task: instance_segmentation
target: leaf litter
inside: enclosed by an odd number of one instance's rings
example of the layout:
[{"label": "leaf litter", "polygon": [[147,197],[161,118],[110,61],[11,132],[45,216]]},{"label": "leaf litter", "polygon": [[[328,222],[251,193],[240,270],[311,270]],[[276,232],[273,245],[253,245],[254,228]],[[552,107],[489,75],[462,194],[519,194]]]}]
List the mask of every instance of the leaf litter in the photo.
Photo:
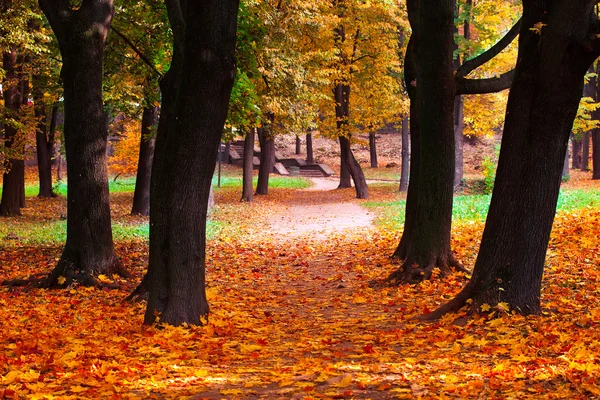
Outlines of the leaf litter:
[{"label": "leaf litter", "polygon": [[[549,248],[542,297],[544,314],[528,317],[508,314],[500,308],[455,324],[461,314],[450,315],[435,323],[419,323],[414,317],[435,309],[461,290],[466,278],[461,274],[425,282],[417,286],[371,287],[370,282],[384,277],[397,267],[389,260],[400,234],[372,226],[328,232],[325,238],[312,234],[287,236],[269,231],[271,217],[285,216],[298,204],[323,206],[350,201],[358,206],[351,189],[312,193],[280,189],[249,204],[240,204],[237,190],[218,190],[213,217],[221,223],[220,231],[207,247],[207,293],[212,311],[207,325],[196,327],[142,326],[145,303],[133,304],[123,301],[143,275],[147,259],[147,245],[144,239],[117,242],[118,255],[136,278],[127,282],[117,277],[103,277],[120,285],[121,289],[99,289],[79,287],[55,291],[0,288],[0,398],[57,399],[143,399],[150,398],[235,399],[259,399],[520,398],[577,399],[600,398],[600,331],[599,248],[600,211],[588,208],[558,215]],[[49,271],[60,255],[60,246],[31,247],[11,242],[0,251],[1,279],[12,279]],[[483,224],[474,223],[454,226],[452,246],[467,266],[473,264]],[[126,218],[127,196],[120,195],[113,206],[115,218]],[[392,189],[374,188],[372,197],[393,198]]]}]

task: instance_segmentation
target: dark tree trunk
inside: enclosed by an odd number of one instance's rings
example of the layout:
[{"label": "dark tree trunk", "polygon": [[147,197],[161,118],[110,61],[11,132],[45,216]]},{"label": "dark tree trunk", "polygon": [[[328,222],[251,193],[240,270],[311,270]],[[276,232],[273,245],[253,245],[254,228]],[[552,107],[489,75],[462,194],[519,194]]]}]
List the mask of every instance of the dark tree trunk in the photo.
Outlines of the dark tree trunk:
[{"label": "dark tree trunk", "polygon": [[253,202],[253,185],[252,181],[253,177],[253,160],[254,152],[255,132],[255,128],[251,128],[247,133],[245,139],[244,145],[243,168],[243,177],[242,196],[241,201],[249,202]]},{"label": "dark tree trunk", "polygon": [[135,188],[131,214],[149,216],[150,200],[150,187],[153,156],[154,156],[155,142],[154,131],[158,122],[159,107],[155,106],[144,106],[141,125],[141,135]]},{"label": "dark tree trunk", "polygon": [[[420,161],[418,191],[418,202],[412,236],[404,249],[400,245],[396,255],[405,258],[404,264],[387,278],[391,281],[412,283],[430,278],[434,269],[438,267],[442,275],[450,272],[450,266],[458,266],[450,250],[450,234],[452,213],[453,188],[455,165],[454,132],[454,103],[456,94],[453,67],[454,0],[439,1],[421,0],[419,14],[419,39],[417,93],[420,122]],[[411,173],[411,186],[414,177]]]},{"label": "dark tree trunk", "polygon": [[[352,187],[351,180],[350,172],[345,160],[348,158],[345,153],[348,149],[340,145],[340,179],[338,189],[343,189]],[[340,143],[342,138],[343,137],[339,137]]]},{"label": "dark tree trunk", "polygon": [[562,179],[563,181],[567,181],[571,178],[570,177],[569,171],[570,173],[569,164],[569,150],[567,145],[567,150],[565,154],[564,163],[563,161]]},{"label": "dark tree trunk", "polygon": [[[163,93],[164,99],[174,93],[176,102],[170,106],[169,124],[162,133],[160,127],[156,147],[162,149],[155,155],[154,170],[160,171],[155,185],[153,179],[151,198],[150,261],[148,275],[150,292],[145,319],[146,324],[155,323],[157,311],[161,322],[177,325],[184,323],[200,325],[209,312],[205,291],[205,258],[207,206],[216,159],[235,74],[234,52],[238,2],[218,0],[188,3],[182,10],[178,1],[167,0],[166,4],[174,34],[175,47],[172,66],[171,84],[177,91]],[[181,64],[176,59],[182,55]]]},{"label": "dark tree trunk", "polygon": [[295,147],[295,153],[296,155],[300,155],[301,153],[301,141],[299,136],[297,135],[296,134]]},{"label": "dark tree trunk", "polygon": [[[39,190],[38,197],[54,197],[52,185],[52,162],[54,143],[54,131],[48,129],[46,107],[42,98],[41,88],[34,86],[34,108],[35,116],[38,122],[36,133],[36,147],[39,182]],[[55,119],[58,106],[54,105],[52,108],[51,120]]]},{"label": "dark tree trunk", "polygon": [[375,133],[370,133],[369,136],[369,140],[370,160],[370,164],[371,168],[378,168],[377,150],[376,147],[376,137]]},{"label": "dark tree trunk", "polygon": [[397,248],[391,258],[403,260],[407,258],[409,249],[415,229],[415,225],[418,201],[419,181],[419,171],[421,154],[420,149],[420,126],[419,109],[417,101],[417,83],[419,43],[418,16],[419,4],[418,0],[407,1],[408,16],[412,31],[407,47],[404,66],[405,78],[405,86],[410,99],[409,121],[410,123],[410,178],[408,183],[407,198],[405,208],[405,220],[401,239]]},{"label": "dark tree trunk", "polygon": [[583,134],[582,141],[582,151],[581,170],[584,171],[589,171],[590,146],[590,139],[591,135],[590,132],[587,132]]},{"label": "dark tree trunk", "polygon": [[[24,138],[19,137],[19,133],[13,123],[4,123],[4,145],[9,156],[5,162],[5,171],[3,175],[3,186],[2,197],[0,203],[0,216],[20,216],[22,189],[24,175],[23,171],[24,167],[22,151],[22,143]],[[22,103],[22,97],[17,69],[17,51],[13,48],[8,48],[3,54],[3,68],[5,72],[5,77],[3,83],[3,93],[5,109],[5,118],[16,120]]]},{"label": "dark tree trunk", "polygon": [[572,145],[572,169],[580,169],[582,164],[581,152],[582,148],[582,144],[581,140],[577,140],[574,138],[571,139]]},{"label": "dark tree trunk", "polygon": [[[19,144],[19,152],[21,155],[18,165],[18,177],[20,189],[20,207],[22,208],[26,207],[25,184],[25,145],[26,137],[23,137]],[[29,78],[21,72],[21,83],[20,81],[21,89],[21,105],[25,108],[29,105],[30,85]],[[18,64],[23,65],[30,62],[29,57],[21,57]]]},{"label": "dark tree trunk", "polygon": [[457,188],[461,186],[463,181],[464,173],[464,119],[463,115],[464,105],[463,100],[461,96],[456,96],[454,108],[455,155],[456,153],[455,162],[454,187]]},{"label": "dark tree trunk", "polygon": [[343,157],[342,162],[346,165],[348,173],[351,176],[355,186],[356,194],[357,198],[362,199],[368,199],[368,187],[362,170],[359,164],[356,160],[351,149],[350,141],[348,138],[340,136],[339,139]]},{"label": "dark tree trunk", "polygon": [[85,284],[95,284],[93,275],[118,273],[127,276],[116,257],[112,238],[107,169],[106,164],[107,132],[102,97],[102,62],[105,42],[113,12],[112,0],[102,0],[82,3],[76,10],[72,9],[68,2],[40,0],[40,6],[46,15],[59,42],[63,63],[62,76],[64,88],[64,107],[65,111],[64,136],[67,161],[68,186],[67,193],[67,237],[66,244],[58,264],[48,277],[45,283],[47,287],[68,285],[73,279]]},{"label": "dark tree trunk", "polygon": [[[509,99],[495,186],[479,252],[471,280],[456,298],[429,316],[433,318],[458,309],[471,299],[471,312],[478,312],[483,303],[493,306],[501,302],[508,303],[513,311],[523,314],[540,313],[540,292],[545,256],[556,208],[564,159],[572,126],[582,94],[584,76],[589,66],[598,55],[597,47],[588,47],[585,39],[591,36],[590,25],[593,21],[595,0],[542,2],[523,0],[523,23],[519,40],[519,61]],[[539,35],[532,28],[541,22],[543,28]]]},{"label": "dark tree trunk", "polygon": [[306,160],[308,164],[312,164],[314,163],[313,150],[312,137],[312,133],[307,133],[306,136],[306,152],[307,158]]},{"label": "dark tree trunk", "polygon": [[273,137],[270,136],[270,133],[267,129],[259,128],[259,138],[261,149],[260,164],[256,191],[255,195],[267,195],[268,191],[269,177],[274,167],[275,159],[275,146]]},{"label": "dark tree trunk", "polygon": [[402,131],[401,154],[401,173],[399,189],[400,192],[404,192],[408,190],[409,174],[410,159],[409,128],[409,121],[407,117],[402,120]]},{"label": "dark tree trunk", "polygon": [[[592,179],[600,179],[600,129],[597,128],[592,130],[591,134],[592,140],[592,162],[593,174]],[[593,82],[592,87],[592,97],[596,102],[600,101],[600,79],[597,78],[597,74],[600,73],[600,63],[596,63],[596,76],[590,80]],[[592,112],[592,119],[596,120],[600,120],[600,110],[596,110]]]}]

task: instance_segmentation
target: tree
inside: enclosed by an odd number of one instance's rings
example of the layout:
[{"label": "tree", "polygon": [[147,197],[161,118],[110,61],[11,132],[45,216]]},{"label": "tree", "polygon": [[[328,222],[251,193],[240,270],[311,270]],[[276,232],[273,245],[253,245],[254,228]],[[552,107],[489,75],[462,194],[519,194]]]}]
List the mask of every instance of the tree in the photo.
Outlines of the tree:
[{"label": "tree", "polygon": [[139,149],[138,165],[136,177],[136,183],[131,214],[149,216],[150,200],[150,191],[151,171],[152,161],[154,156],[155,140],[155,134],[154,130],[158,124],[159,107],[156,105],[145,105],[143,109],[141,128],[141,135]]},{"label": "tree", "polygon": [[150,291],[144,322],[150,324],[156,321],[156,313],[160,313],[160,321],[176,325],[184,323],[199,324],[209,311],[205,293],[205,255],[207,206],[216,159],[236,70],[234,57],[238,0],[214,1],[187,3],[184,8],[178,0],[167,0],[166,5],[174,36],[174,51],[171,66],[161,83],[163,94],[163,112],[160,118],[151,188],[150,233],[150,256],[148,272],[137,292]]},{"label": "tree", "polygon": [[[446,43],[441,40],[442,29],[450,29],[450,37],[455,27],[446,21],[449,17],[440,9],[432,14],[428,26],[421,15],[431,13],[421,9],[420,1],[412,0],[407,2],[410,23],[413,30],[408,45],[405,63],[405,75],[406,85],[411,101],[411,142],[412,154],[409,186],[407,196],[404,232],[393,257],[405,262],[386,279],[391,282],[417,282],[431,277],[433,269],[438,268],[442,275],[448,274],[452,267],[465,271],[450,251],[450,244],[455,156],[454,135],[447,134],[450,128],[454,132],[453,105],[446,104],[446,89],[454,96],[458,94],[473,94],[494,92],[507,87],[511,83],[513,72],[508,72],[498,77],[482,79],[467,78],[468,74],[494,57],[512,41],[518,32],[518,23],[500,41],[485,52],[465,62],[457,69],[456,74],[447,72],[445,61],[448,56],[452,59],[452,48],[445,47]],[[421,49],[422,35],[426,35],[430,47],[424,54]],[[443,73],[431,66],[432,62],[440,67]],[[426,34],[420,29],[425,26],[430,29]],[[439,94],[430,86],[434,81],[433,88],[440,88]],[[450,120],[445,114],[449,109],[451,113]]]},{"label": "tree", "polygon": [[600,44],[598,38],[598,23],[594,10],[595,0],[573,0],[545,1],[523,0],[523,20],[519,41],[519,61],[510,93],[495,185],[479,252],[471,280],[455,298],[427,317],[434,318],[459,309],[471,299],[470,312],[478,312],[484,304],[492,307],[499,303],[507,303],[513,311],[523,314],[535,314],[541,312],[540,295],[545,256],[556,208],[564,159],[570,134],[581,97],[587,69],[600,54]]},{"label": "tree", "polygon": [[84,0],[79,7],[74,7],[66,0],[40,0],[39,4],[47,18],[58,41],[63,61],[62,76],[64,88],[64,108],[65,112],[64,133],[68,177],[67,210],[67,240],[59,262],[43,284],[49,287],[66,285],[75,280],[85,284],[96,284],[93,274],[116,274],[127,275],[115,254],[112,237],[106,160],[107,130],[102,98],[102,62],[105,43],[113,13],[112,0]]}]

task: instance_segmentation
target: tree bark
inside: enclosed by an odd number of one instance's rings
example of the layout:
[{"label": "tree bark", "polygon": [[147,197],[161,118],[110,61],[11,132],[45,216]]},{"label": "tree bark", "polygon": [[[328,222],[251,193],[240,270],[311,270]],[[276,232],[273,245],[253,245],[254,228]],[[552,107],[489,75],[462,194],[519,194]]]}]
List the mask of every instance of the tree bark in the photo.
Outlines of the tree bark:
[{"label": "tree bark", "polygon": [[456,96],[455,100],[454,111],[455,152],[456,156],[455,161],[454,187],[457,188],[462,185],[464,174],[464,114],[463,116],[464,104],[461,96]]},{"label": "tree bark", "polygon": [[[46,108],[42,98],[41,88],[36,85],[34,87],[34,110],[35,116],[38,122],[36,133],[36,148],[38,169],[39,185],[39,190],[38,197],[54,197],[52,185],[52,161],[54,145],[54,132],[48,128]],[[55,104],[52,108],[51,120],[55,120],[58,106]],[[51,124],[51,128],[54,128],[55,124]]]},{"label": "tree bark", "polygon": [[[4,165],[5,171],[3,175],[3,186],[2,197],[0,203],[0,216],[20,216],[22,183],[24,165],[22,152],[23,140],[14,124],[10,122],[4,122],[4,145],[8,155]],[[3,93],[5,110],[5,118],[8,120],[17,120],[22,101],[22,94],[20,90],[20,85],[17,69],[17,50],[13,47],[5,50],[3,54],[3,68],[5,72],[5,77],[3,83]]]},{"label": "tree bark", "polygon": [[[436,318],[448,312],[458,310],[471,298],[470,312],[479,312],[482,303],[494,306],[500,302],[508,303],[511,310],[523,314],[535,314],[540,312],[540,292],[546,252],[556,208],[564,160],[573,123],[581,97],[585,73],[592,62],[600,53],[599,46],[589,46],[585,39],[595,35],[592,28],[595,0],[562,0],[547,2],[523,0],[523,24],[519,40],[519,60],[507,107],[506,119],[495,185],[479,252],[471,280],[454,299],[427,317]],[[532,28],[542,24],[543,28],[539,34]]]},{"label": "tree bark", "polygon": [[108,177],[106,164],[107,132],[102,97],[102,62],[105,42],[113,12],[112,0],[99,0],[82,3],[78,9],[72,9],[68,1],[40,0],[40,6],[47,17],[58,40],[63,62],[62,76],[64,88],[64,107],[65,111],[64,136],[67,161],[68,186],[67,193],[67,240],[59,262],[46,280],[45,287],[68,286],[73,279],[83,284],[95,284],[94,275],[116,273],[127,276],[115,253],[112,237],[108,185]]},{"label": "tree bark", "polygon": [[154,155],[155,143],[155,136],[154,131],[158,122],[159,107],[152,105],[144,106],[141,127],[141,133],[136,182],[131,214],[136,215],[148,216],[150,207],[150,187],[152,168],[152,163]]},{"label": "tree bark", "polygon": [[400,192],[404,192],[408,190],[409,174],[410,157],[409,140],[409,121],[407,117],[402,120],[402,133],[401,156],[401,175],[399,189]]},{"label": "tree bark", "polygon": [[589,171],[589,167],[590,147],[590,139],[591,135],[590,132],[586,132],[583,134],[582,141],[582,152],[581,167],[581,171]]},{"label": "tree bark", "polygon": [[[346,162],[347,158],[348,158],[346,154],[347,148],[340,145],[340,179],[338,189],[343,189],[352,187],[350,172]],[[340,143],[342,138],[343,137],[339,137]]]},{"label": "tree bark", "polygon": [[371,168],[378,168],[377,152],[376,145],[376,137],[375,133],[369,133],[369,140],[370,160],[370,164]]},{"label": "tree bark", "polygon": [[572,144],[572,169],[581,169],[582,161],[581,155],[582,149],[582,143],[581,139],[577,140],[573,137],[571,140]]},{"label": "tree bark", "polygon": [[[453,64],[454,0],[439,1],[421,0],[418,13],[419,31],[418,72],[416,95],[420,126],[420,159],[416,213],[416,217],[411,223],[409,240],[404,239],[405,233],[394,256],[405,259],[403,265],[388,277],[388,281],[413,283],[430,278],[435,268],[439,268],[442,275],[448,274],[451,267],[460,267],[450,252],[450,235],[452,215],[453,186],[455,167],[454,130],[454,103],[456,94]],[[411,172],[409,196],[414,177]]]},{"label": "tree bark", "polygon": [[310,133],[310,132],[306,134],[306,152],[307,158],[306,160],[308,164],[313,164],[314,162],[313,152],[312,133]]},{"label": "tree bark", "polygon": [[256,191],[255,195],[267,195],[268,191],[269,177],[274,167],[275,159],[275,149],[274,138],[270,136],[269,129],[259,128],[258,132],[261,149],[260,164]]},{"label": "tree bark", "polygon": [[356,160],[351,149],[350,141],[348,138],[340,136],[339,138],[342,157],[342,162],[346,165],[348,173],[351,176],[355,186],[356,197],[360,199],[368,199],[368,187],[362,170],[359,164]]},{"label": "tree bark", "polygon": [[153,169],[160,171],[155,185],[151,185],[151,200],[150,261],[148,275],[150,293],[144,323],[155,323],[157,312],[161,321],[172,325],[189,324],[201,324],[209,311],[205,291],[205,259],[207,206],[216,159],[236,70],[234,56],[238,0],[211,0],[189,3],[183,9],[177,0],[167,0],[167,8],[176,43],[173,62],[182,55],[181,64],[171,65],[171,76],[176,102],[170,106],[172,111],[162,139],[160,127],[156,146],[165,145],[156,156]]},{"label": "tree bark", "polygon": [[300,155],[301,153],[301,141],[299,136],[297,135],[296,134],[295,145],[295,153],[296,155]]},{"label": "tree bark", "polygon": [[251,128],[247,133],[245,139],[244,145],[243,168],[243,175],[242,196],[241,201],[249,202],[253,202],[253,185],[252,181],[253,177],[253,160],[254,152],[255,132],[255,128]]}]

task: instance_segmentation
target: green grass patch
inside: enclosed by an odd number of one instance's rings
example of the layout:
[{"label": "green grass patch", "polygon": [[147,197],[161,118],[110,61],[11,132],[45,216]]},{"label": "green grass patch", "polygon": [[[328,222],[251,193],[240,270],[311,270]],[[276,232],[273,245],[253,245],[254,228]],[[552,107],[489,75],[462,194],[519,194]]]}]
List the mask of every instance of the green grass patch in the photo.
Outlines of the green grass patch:
[{"label": "green grass patch", "polygon": [[[491,195],[460,195],[454,197],[453,214],[453,223],[470,222],[483,222],[486,218],[491,198]],[[566,212],[586,207],[600,208],[600,191],[585,189],[577,189],[573,190],[564,190],[560,193],[557,206],[557,212]],[[377,224],[394,229],[399,229],[404,225],[405,200],[389,202],[367,202],[363,203],[364,206],[377,209],[378,213]]]},{"label": "green grass patch", "polygon": [[[312,184],[309,179],[302,177],[288,177],[276,175],[272,175],[269,179],[269,188],[296,189],[304,189],[310,187]],[[221,176],[221,188],[233,188],[238,187],[241,189],[243,181],[241,177],[235,176]],[[218,177],[214,175],[212,180],[213,186],[216,190]],[[256,186],[258,178],[254,175],[253,180],[253,187]]]}]

